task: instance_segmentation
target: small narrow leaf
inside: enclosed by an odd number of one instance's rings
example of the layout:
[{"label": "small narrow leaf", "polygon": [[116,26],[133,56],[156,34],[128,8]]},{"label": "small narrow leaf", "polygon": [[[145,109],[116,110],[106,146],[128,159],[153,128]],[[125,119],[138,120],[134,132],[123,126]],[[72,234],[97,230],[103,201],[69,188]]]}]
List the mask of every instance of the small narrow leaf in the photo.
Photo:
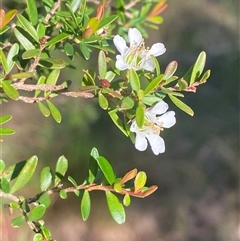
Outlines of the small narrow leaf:
[{"label": "small narrow leaf", "polygon": [[4,171],[5,167],[5,162],[4,161],[0,159],[0,176],[3,171]]},{"label": "small narrow leaf", "polygon": [[18,26],[16,26],[13,31],[20,44],[24,47],[24,49],[28,50],[33,49],[35,49],[34,45],[29,40],[27,36],[27,34],[25,30]]},{"label": "small narrow leaf", "polygon": [[194,83],[197,79],[202,74],[206,61],[206,54],[203,50],[199,55],[193,67],[190,79],[190,84]]},{"label": "small narrow leaf", "polygon": [[46,81],[46,84],[50,84],[55,85],[58,79],[60,72],[60,70],[58,69],[56,69],[52,71],[49,75]]},{"label": "small narrow leaf", "polygon": [[129,96],[127,96],[123,98],[121,102],[121,109],[125,109],[126,110],[131,109],[133,108],[135,103],[133,99]]},{"label": "small narrow leaf", "polygon": [[140,102],[139,102],[138,106],[136,110],[136,121],[139,128],[141,128],[143,126],[144,120],[144,104]]},{"label": "small narrow leaf", "polygon": [[47,42],[45,46],[50,46],[59,42],[60,42],[65,39],[69,37],[71,35],[68,33],[65,32],[61,33],[51,39]]},{"label": "small narrow leaf", "polygon": [[1,125],[11,120],[12,118],[12,116],[10,115],[6,115],[4,116],[0,116],[0,125]]},{"label": "small narrow leaf", "polygon": [[128,136],[128,132],[126,130],[125,126],[123,122],[117,114],[116,111],[117,113],[117,109],[115,109],[108,112],[108,113],[110,116],[115,125],[122,131],[124,135]]},{"label": "small narrow leaf", "polygon": [[30,20],[33,26],[35,26],[38,22],[38,13],[36,5],[36,1],[32,0],[28,0],[26,1],[27,3],[27,12]]},{"label": "small narrow leaf", "polygon": [[98,156],[100,157],[97,157],[97,162],[106,179],[109,183],[111,186],[114,183],[115,179],[115,175],[113,169],[111,165],[107,160],[107,159],[102,156]]},{"label": "small narrow leaf", "polygon": [[51,102],[47,100],[47,103],[50,111],[54,119],[57,123],[60,123],[62,119],[61,113],[59,111],[55,105]]},{"label": "small narrow leaf", "polygon": [[136,168],[132,170],[125,174],[123,178],[121,179],[120,183],[123,184],[132,179],[135,178],[136,174],[137,176],[137,169]]},{"label": "small narrow leaf", "polygon": [[22,56],[23,59],[28,59],[38,57],[36,56],[40,55],[41,51],[38,49],[30,49],[32,50],[28,50],[23,53]]},{"label": "small narrow leaf", "polygon": [[11,47],[11,50],[10,48],[7,58],[8,69],[7,72],[8,74],[12,69],[14,65],[15,60],[14,58],[18,55],[19,49],[19,45],[18,43],[14,43]]},{"label": "small narrow leaf", "polygon": [[107,98],[103,95],[101,91],[99,91],[98,94],[98,102],[100,107],[105,110],[108,108],[108,102]]},{"label": "small narrow leaf", "polygon": [[11,225],[15,228],[21,227],[25,221],[25,217],[24,216],[20,216],[20,217],[15,218],[11,221]]},{"label": "small narrow leaf", "polygon": [[59,193],[60,197],[63,199],[67,199],[67,193],[65,189],[62,189]]},{"label": "small narrow leaf", "polygon": [[6,73],[8,73],[9,68],[6,57],[1,49],[0,50],[0,61],[2,65],[5,72]]},{"label": "small narrow leaf", "polygon": [[192,109],[187,105],[176,97],[171,94],[168,95],[172,102],[179,108],[188,114],[192,116],[194,115],[194,113]]},{"label": "small narrow leaf", "polygon": [[42,203],[47,209],[51,204],[51,199],[48,193],[47,192],[45,192],[43,193],[42,194],[39,198],[38,201],[41,205]]},{"label": "small narrow leaf", "polygon": [[146,183],[147,177],[146,173],[144,171],[140,171],[136,176],[135,180],[134,181],[134,192],[138,192],[142,190],[142,189]]},{"label": "small narrow leaf", "polygon": [[98,60],[98,70],[100,78],[103,79],[106,77],[107,67],[106,57],[104,51],[101,50],[99,53]]},{"label": "small narrow leaf", "polygon": [[90,51],[86,45],[82,40],[80,43],[80,49],[85,59],[88,60],[90,57]]},{"label": "small narrow leaf", "polygon": [[0,136],[3,135],[11,135],[15,133],[15,130],[11,128],[9,128],[1,127],[0,130]]},{"label": "small narrow leaf", "polygon": [[100,29],[110,24],[115,21],[118,17],[118,15],[110,15],[112,16],[105,17],[100,21],[98,29],[99,28]]},{"label": "small narrow leaf", "polygon": [[129,206],[131,203],[131,198],[129,194],[126,194],[123,199],[123,203],[125,206]]},{"label": "small narrow leaf", "polygon": [[125,222],[126,216],[124,208],[122,204],[119,200],[116,195],[115,195],[109,191],[106,191],[106,195],[107,203],[110,213],[114,220],[119,224],[123,224]]},{"label": "small narrow leaf", "polygon": [[33,238],[33,241],[42,241],[44,239],[41,233],[36,233]]},{"label": "small narrow leaf", "polygon": [[0,178],[0,187],[4,193],[9,193],[10,191],[10,185],[6,178],[3,176],[1,177]]},{"label": "small narrow leaf", "polygon": [[19,94],[17,90],[13,87],[12,86],[10,81],[0,81],[0,85],[1,83],[2,85],[3,90],[8,97],[14,100],[17,100],[19,96]]},{"label": "small narrow leaf", "polygon": [[41,172],[40,179],[40,183],[41,191],[44,191],[48,189],[52,182],[52,173],[50,167],[44,167]]},{"label": "small narrow leaf", "polygon": [[81,202],[81,212],[83,220],[86,221],[88,218],[90,213],[91,207],[91,201],[89,191],[85,190],[84,191],[83,196]]},{"label": "small narrow leaf", "polygon": [[61,59],[53,58],[48,58],[46,59],[42,59],[40,60],[38,65],[49,69],[61,69],[65,67],[66,65],[65,61]]},{"label": "small narrow leaf", "polygon": [[58,160],[56,165],[55,172],[55,186],[60,183],[60,182],[64,176],[68,168],[68,160],[64,157],[66,156],[60,156]]},{"label": "small narrow leaf", "polygon": [[26,78],[30,78],[34,76],[34,72],[18,72],[20,73],[13,74],[11,75],[12,79],[19,79]]},{"label": "small narrow leaf", "polygon": [[132,89],[136,92],[138,92],[138,91],[140,88],[140,83],[139,78],[135,70],[131,69],[129,71],[129,81]]},{"label": "small narrow leaf", "polygon": [[49,107],[47,107],[41,102],[37,102],[39,108],[42,113],[45,117],[48,117],[50,114],[50,110],[47,108]]},{"label": "small narrow leaf", "polygon": [[46,209],[45,205],[41,204],[33,208],[30,212],[28,216],[28,220],[30,221],[34,221],[40,219],[45,213]]},{"label": "small narrow leaf", "polygon": [[30,180],[32,177],[35,171],[38,161],[38,160],[37,156],[32,156],[31,158],[26,161],[23,167],[19,173],[12,187],[10,192],[13,193],[25,186]]},{"label": "small narrow leaf", "polygon": [[178,65],[177,61],[173,61],[169,63],[166,68],[165,71],[163,78],[165,80],[166,80],[173,76],[174,73],[176,72]]},{"label": "small narrow leaf", "polygon": [[145,96],[146,95],[152,91],[152,90],[157,89],[159,85],[163,78],[163,75],[159,75],[151,81],[147,86],[144,91]]},{"label": "small narrow leaf", "polygon": [[38,34],[36,30],[31,24],[23,15],[19,14],[18,13],[17,17],[25,31],[27,31],[33,38],[36,42],[39,42],[39,39]]}]

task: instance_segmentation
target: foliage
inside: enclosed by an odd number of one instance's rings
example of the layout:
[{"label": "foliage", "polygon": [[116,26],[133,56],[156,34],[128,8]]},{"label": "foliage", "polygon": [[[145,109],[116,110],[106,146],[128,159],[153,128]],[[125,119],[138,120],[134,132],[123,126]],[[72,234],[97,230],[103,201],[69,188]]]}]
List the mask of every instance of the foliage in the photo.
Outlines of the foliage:
[{"label": "foliage", "polygon": [[[154,71],[147,71],[142,68],[121,70],[116,67],[113,44],[113,34],[127,38],[127,32],[130,42],[129,29],[136,28],[141,32],[142,36],[147,37],[149,28],[156,29],[163,20],[160,15],[167,7],[165,0],[160,1],[150,0],[140,4],[140,1],[131,1],[117,0],[115,5],[110,1],[103,1],[96,5],[95,1],[77,0],[56,1],[48,0],[38,2],[26,0],[26,9],[21,13],[14,9],[6,12],[1,8],[0,25],[1,38],[0,47],[0,61],[2,66],[0,76],[0,100],[2,104],[7,101],[21,101],[32,104],[36,103],[42,114],[47,117],[51,115],[56,122],[60,123],[62,119],[61,113],[52,100],[60,96],[97,99],[100,107],[107,112],[115,125],[128,137],[134,142],[135,138],[129,124],[135,120],[140,130],[146,123],[146,112],[167,97],[181,110],[192,116],[194,112],[188,105],[181,100],[184,96],[183,92],[196,92],[197,87],[206,82],[210,75],[210,70],[204,71],[206,59],[206,52],[201,52],[192,66],[184,76],[176,76],[178,64],[175,60],[170,62],[162,72],[156,55],[152,54],[147,61],[151,61],[154,65]],[[12,220],[12,227],[21,227],[25,221],[35,233],[33,240],[53,240],[51,232],[46,226],[42,218],[46,211],[51,206],[51,195],[58,194],[60,198],[67,200],[69,193],[74,193],[79,200],[81,213],[83,220],[87,220],[90,214],[91,206],[91,191],[105,191],[108,208],[114,220],[119,224],[124,223],[126,217],[124,206],[130,205],[132,196],[142,198],[147,197],[157,190],[157,186],[146,187],[147,176],[145,172],[134,169],[128,172],[122,177],[117,177],[114,170],[109,161],[98,153],[97,149],[93,148],[90,154],[88,175],[80,185],[72,176],[67,176],[68,160],[63,156],[59,157],[54,170],[47,166],[42,169],[40,176],[40,191],[31,198],[16,196],[15,192],[22,190],[36,173],[38,158],[34,156],[7,168],[4,161],[0,160],[0,195],[12,201],[8,205],[10,212],[20,211],[20,216]],[[93,58],[93,50],[98,51],[97,68],[81,69],[84,73],[79,85],[75,90],[71,90],[71,82],[79,83],[79,80],[61,80],[61,73],[66,68],[76,68],[70,64],[74,58],[79,55],[87,61]],[[128,47],[137,55],[126,55],[126,61],[132,61],[132,57],[142,61],[149,49],[143,49],[145,41],[141,40],[141,45]],[[15,134],[15,130],[1,126],[13,118],[9,115],[0,116],[0,139],[5,135]],[[151,126],[155,134],[157,128],[162,131],[161,124]],[[64,53],[64,58],[57,58],[55,53]],[[122,202],[116,194],[124,196]],[[66,182],[70,182],[70,186],[66,186]]]}]

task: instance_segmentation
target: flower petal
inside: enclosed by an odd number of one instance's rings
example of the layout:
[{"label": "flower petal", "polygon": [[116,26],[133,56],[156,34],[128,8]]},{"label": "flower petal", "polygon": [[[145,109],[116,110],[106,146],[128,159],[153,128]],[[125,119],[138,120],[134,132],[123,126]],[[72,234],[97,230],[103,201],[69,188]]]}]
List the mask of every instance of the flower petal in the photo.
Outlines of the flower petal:
[{"label": "flower petal", "polygon": [[149,71],[153,71],[155,67],[154,63],[152,59],[148,59],[143,65],[142,67],[146,70]]},{"label": "flower petal", "polygon": [[165,152],[165,144],[164,139],[159,136],[155,134],[151,134],[146,136],[149,141],[151,148],[154,154],[157,155],[161,153]]},{"label": "flower petal", "polygon": [[146,150],[148,143],[147,145],[147,141],[144,134],[138,133],[136,135],[135,144],[135,148],[140,151],[142,151]]},{"label": "flower petal", "polygon": [[166,48],[165,48],[164,44],[160,43],[155,43],[157,44],[153,44],[151,48],[148,52],[149,56],[152,55],[157,56],[161,55],[166,52]]},{"label": "flower petal", "polygon": [[121,55],[117,55],[116,58],[117,60],[115,64],[116,68],[120,70],[124,70],[128,68],[129,66],[130,65],[126,64],[122,56]]},{"label": "flower petal", "polygon": [[174,111],[169,111],[167,112],[161,116],[160,117],[156,117],[157,122],[158,124],[162,123],[162,126],[165,128],[169,128],[173,126],[173,124],[174,126],[176,122],[175,113]]},{"label": "flower petal", "polygon": [[152,114],[158,115],[162,114],[166,112],[168,108],[168,104],[162,100],[163,101],[158,102],[153,108],[149,110],[149,113]]},{"label": "flower petal", "polygon": [[141,44],[142,40],[142,35],[139,31],[138,29],[134,28],[130,28],[128,32],[128,38],[130,43],[130,47],[136,44],[138,47]]},{"label": "flower petal", "polygon": [[126,44],[126,42],[121,36],[117,35],[113,38],[113,40],[114,44],[116,48],[117,48],[121,55],[125,54],[124,53],[128,48]]}]

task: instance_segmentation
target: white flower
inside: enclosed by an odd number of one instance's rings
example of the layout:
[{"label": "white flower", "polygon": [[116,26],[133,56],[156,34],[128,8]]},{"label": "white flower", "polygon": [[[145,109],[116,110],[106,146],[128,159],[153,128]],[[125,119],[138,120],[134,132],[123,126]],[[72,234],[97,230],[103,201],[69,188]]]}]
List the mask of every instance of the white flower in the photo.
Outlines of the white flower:
[{"label": "white flower", "polygon": [[173,126],[176,122],[175,113],[174,111],[170,111],[166,112],[168,108],[168,104],[163,101],[161,101],[158,103],[152,108],[146,111],[145,110],[144,123],[143,125],[140,129],[137,125],[136,120],[133,121],[130,128],[130,131],[136,133],[135,144],[136,149],[140,151],[142,151],[146,150],[148,144],[147,139],[149,142],[152,150],[155,155],[165,152],[165,144],[163,138],[159,136],[160,132],[164,130],[164,128],[169,128]]},{"label": "white flower", "polygon": [[136,70],[143,69],[148,70],[146,71],[151,71],[155,68],[153,60],[151,59],[151,55],[156,56],[163,54],[166,50],[165,46],[161,43],[152,44],[154,45],[149,49],[150,48],[145,48],[144,40],[142,37],[141,33],[135,28],[130,28],[128,32],[128,38],[130,43],[130,47],[126,46],[126,42],[121,36],[117,35],[113,38],[113,40],[114,44],[120,53],[121,54],[116,56],[117,61],[116,62],[116,66],[119,70],[132,69]]}]

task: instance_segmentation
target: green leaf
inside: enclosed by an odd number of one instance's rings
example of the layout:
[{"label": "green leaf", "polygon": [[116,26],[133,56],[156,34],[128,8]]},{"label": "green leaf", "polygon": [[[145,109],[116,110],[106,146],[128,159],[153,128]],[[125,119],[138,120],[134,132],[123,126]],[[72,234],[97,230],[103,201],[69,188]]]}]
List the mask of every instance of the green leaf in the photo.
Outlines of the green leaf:
[{"label": "green leaf", "polygon": [[28,34],[25,30],[18,26],[16,26],[13,31],[20,44],[24,47],[24,49],[28,50],[33,49],[35,49],[34,45],[30,42],[28,38],[29,38]]},{"label": "green leaf", "polygon": [[78,9],[80,5],[81,1],[82,0],[72,0],[70,4],[70,9],[71,7],[72,12],[76,12]]},{"label": "green leaf", "polygon": [[81,210],[82,218],[85,222],[87,220],[90,214],[91,206],[91,202],[90,195],[88,190],[84,190],[84,191],[81,202]]},{"label": "green leaf", "polygon": [[67,199],[67,193],[65,189],[62,189],[59,193],[60,197],[63,199]]},{"label": "green leaf", "polygon": [[121,100],[121,109],[122,109],[126,110],[131,109],[133,108],[135,103],[133,99],[129,96],[125,97]]},{"label": "green leaf", "polygon": [[119,224],[123,224],[125,221],[126,217],[124,208],[122,204],[119,200],[114,194],[109,191],[106,191],[106,195],[107,203],[110,213],[114,220]]},{"label": "green leaf", "polygon": [[40,39],[45,36],[46,30],[46,25],[44,25],[44,24],[40,22],[37,27],[37,32]]},{"label": "green leaf", "polygon": [[125,206],[129,206],[131,203],[131,198],[129,194],[126,194],[125,196],[124,194],[123,203]]},{"label": "green leaf", "polygon": [[101,91],[99,91],[98,94],[98,102],[100,107],[105,110],[108,108],[108,102],[107,98],[103,95]]},{"label": "green leaf", "polygon": [[52,182],[52,173],[50,167],[44,167],[41,172],[40,179],[40,183],[41,191],[43,191],[47,190],[50,186]]},{"label": "green leaf", "polygon": [[13,74],[11,75],[12,79],[19,79],[26,78],[30,78],[34,76],[34,72],[21,72],[19,73]]},{"label": "green leaf", "polygon": [[59,111],[55,105],[51,102],[47,100],[47,103],[50,111],[54,119],[57,123],[60,123],[62,119],[61,113]]},{"label": "green leaf", "polygon": [[99,24],[98,29],[100,29],[110,24],[115,21],[118,17],[118,15],[110,15],[112,16],[105,17],[101,20]]},{"label": "green leaf", "polygon": [[194,65],[193,66],[193,67],[190,79],[190,84],[194,83],[197,79],[202,74],[206,61],[206,54],[203,50],[199,55]]},{"label": "green leaf", "polygon": [[70,57],[74,55],[75,51],[73,45],[69,43],[65,43],[64,46],[64,50],[67,56],[71,56]]},{"label": "green leaf", "polygon": [[15,133],[15,130],[11,128],[7,128],[1,127],[0,130],[0,136],[3,135],[11,135]]},{"label": "green leaf", "polygon": [[38,49],[30,49],[32,50],[28,50],[23,53],[22,56],[23,59],[29,59],[34,58],[40,55],[41,51]]},{"label": "green leaf", "polygon": [[192,116],[194,115],[194,113],[192,109],[187,105],[176,97],[171,94],[168,95],[172,102],[179,108],[188,114]]},{"label": "green leaf", "polygon": [[10,187],[9,183],[5,177],[3,176],[1,177],[0,178],[0,187],[3,191],[5,193],[9,193],[10,191]]},{"label": "green leaf", "polygon": [[147,96],[146,96],[142,99],[143,103],[149,106],[152,106],[153,104],[162,100],[163,99],[157,96],[151,95]]},{"label": "green leaf", "polygon": [[50,110],[47,108],[49,107],[47,107],[41,102],[37,102],[39,108],[42,113],[45,117],[48,117],[50,114]]},{"label": "green leaf", "polygon": [[46,84],[50,84],[55,85],[58,79],[60,72],[60,70],[58,69],[56,69],[52,71],[49,75],[46,81]]},{"label": "green leaf", "polygon": [[17,90],[12,86],[11,87],[11,82],[9,81],[0,81],[0,83],[2,86],[3,90],[8,97],[14,100],[18,99],[19,98],[19,94]]},{"label": "green leaf", "polygon": [[178,65],[177,61],[173,61],[169,63],[166,68],[164,74],[163,79],[166,80],[173,76],[174,73],[176,72]]},{"label": "green leaf", "polygon": [[90,50],[89,49],[83,41],[81,41],[80,44],[80,49],[85,59],[88,60],[90,57]]},{"label": "green leaf", "polygon": [[37,156],[33,156],[27,160],[19,173],[12,187],[10,192],[13,193],[22,188],[29,182],[33,175],[35,171],[38,161],[38,160]]},{"label": "green leaf", "polygon": [[42,241],[43,239],[43,237],[41,233],[36,233],[33,238],[33,241]]},{"label": "green leaf", "polygon": [[22,226],[25,221],[25,217],[24,216],[20,216],[20,217],[15,218],[11,221],[11,225],[15,228],[17,228],[21,226]]},{"label": "green leaf", "polygon": [[[1,28],[2,27],[8,24],[14,17],[17,13],[18,11],[15,9],[13,9],[9,11],[5,14],[5,12],[2,8],[1,10],[1,13],[0,18],[2,23],[1,26],[2,24]],[[2,19],[3,18],[5,19]]]},{"label": "green leaf", "polygon": [[140,171],[136,176],[134,182],[134,192],[138,192],[142,190],[142,189],[146,183],[147,177],[146,173],[144,171]]},{"label": "green leaf", "polygon": [[5,73],[8,73],[9,66],[8,65],[6,57],[1,49],[0,50],[0,62],[1,62],[4,69]]},{"label": "green leaf", "polygon": [[3,172],[5,168],[5,162],[4,161],[0,159],[0,176],[2,171]]},{"label": "green leaf", "polygon": [[47,209],[51,204],[51,200],[50,196],[47,192],[43,192],[45,193],[42,193],[40,197],[39,196],[38,201],[41,205],[42,203]]},{"label": "green leaf", "polygon": [[36,5],[36,1],[32,0],[28,0],[26,1],[27,3],[27,12],[30,20],[33,26],[35,26],[38,22],[38,13]]},{"label": "green leaf", "polygon": [[18,55],[19,49],[19,45],[18,43],[14,43],[11,47],[8,54],[7,59],[7,63],[8,67],[7,72],[8,74],[12,69],[14,65],[15,60],[13,59]]},{"label": "green leaf", "polygon": [[[46,78],[45,76],[40,76],[40,78],[38,80],[37,85],[45,84]],[[36,90],[34,96],[35,97],[36,97],[42,92],[40,90]],[[50,116],[50,111],[49,114]],[[39,101],[38,103],[40,103]]]},{"label": "green leaf", "polygon": [[104,51],[101,50],[99,53],[98,60],[98,70],[100,78],[103,79],[106,77],[107,67],[106,56],[104,52]]},{"label": "green leaf", "polygon": [[11,202],[9,203],[9,207],[10,207],[14,210],[16,210],[20,208],[20,207],[19,203],[14,201],[15,202]]},{"label": "green leaf", "polygon": [[49,229],[45,226],[43,226],[41,227],[42,231],[42,232],[44,236],[45,240],[51,240],[51,233]]},{"label": "green leaf", "polygon": [[40,66],[50,69],[61,69],[65,67],[66,65],[65,61],[61,59],[53,58],[49,58],[47,59],[41,59],[38,64]]},{"label": "green leaf", "polygon": [[24,29],[26,31],[31,35],[36,42],[39,42],[39,39],[38,34],[36,30],[32,25],[23,15],[17,14],[17,17],[19,21]]},{"label": "green leaf", "polygon": [[136,110],[136,121],[139,128],[141,128],[143,126],[144,122],[144,109],[145,111],[144,104],[140,102],[139,101],[138,106]]},{"label": "green leaf", "polygon": [[179,88],[181,91],[186,89],[188,87],[188,83],[183,79],[182,78],[178,80],[178,84]]},{"label": "green leaf", "polygon": [[115,180],[115,175],[113,169],[111,165],[103,156],[99,156],[98,158],[97,156],[97,160],[96,158],[98,164],[106,179],[111,186],[114,182]]},{"label": "green leaf", "polygon": [[96,177],[98,172],[98,168],[97,159],[99,156],[98,150],[95,148],[94,147],[91,151],[90,155],[89,164],[89,169],[88,173],[89,171],[88,181],[89,183],[93,183]]},{"label": "green leaf", "polygon": [[122,131],[124,135],[128,136],[128,132],[126,130],[125,126],[123,122],[119,117],[116,112],[117,112],[117,109],[115,109],[108,112],[108,113],[110,116],[115,125]]},{"label": "green leaf", "polygon": [[138,92],[138,91],[140,88],[140,83],[139,78],[135,70],[131,69],[129,71],[129,81],[132,89],[136,92]]},{"label": "green leaf", "polygon": [[151,55],[151,59],[152,59],[156,68],[156,75],[159,76],[161,72],[160,69],[160,65],[158,59],[153,55]]},{"label": "green leaf", "polygon": [[28,221],[34,221],[40,219],[45,213],[46,209],[45,205],[41,204],[33,208],[30,212],[28,216]]},{"label": "green leaf", "polygon": [[47,42],[45,46],[50,46],[59,42],[60,42],[65,39],[69,37],[71,35],[68,33],[65,32],[61,33],[51,39]]},{"label": "green leaf", "polygon": [[159,75],[151,81],[146,87],[144,91],[145,96],[146,95],[152,91],[152,90],[157,89],[160,83],[163,78],[163,76],[161,75]]},{"label": "green leaf", "polygon": [[207,70],[203,75],[201,79],[198,81],[201,83],[205,83],[208,78],[210,77],[211,71],[212,70]]},{"label": "green leaf", "polygon": [[0,116],[0,125],[4,124],[5,123],[6,123],[12,119],[12,116],[10,115],[6,115],[4,116]]},{"label": "green leaf", "polygon": [[68,160],[64,157],[66,156],[60,156],[57,162],[55,170],[55,186],[56,186],[60,183],[66,172],[68,168]]}]

